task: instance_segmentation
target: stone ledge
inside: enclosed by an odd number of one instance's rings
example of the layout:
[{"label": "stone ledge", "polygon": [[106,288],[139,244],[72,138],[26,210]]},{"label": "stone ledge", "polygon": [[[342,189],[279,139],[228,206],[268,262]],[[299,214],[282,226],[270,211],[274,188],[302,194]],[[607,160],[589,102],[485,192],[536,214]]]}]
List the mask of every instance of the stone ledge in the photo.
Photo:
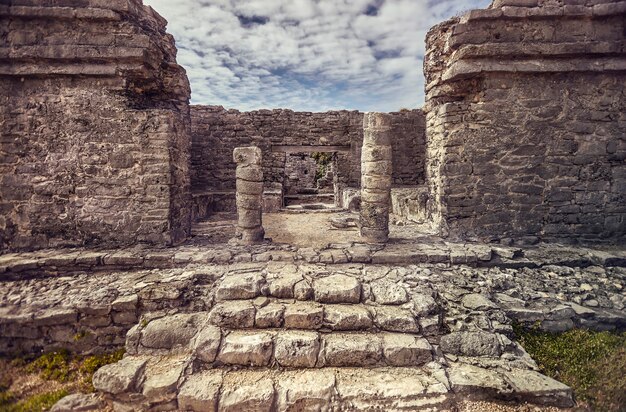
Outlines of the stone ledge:
[{"label": "stone ledge", "polygon": [[602,17],[626,13],[626,1],[612,1],[608,0],[603,3],[594,2],[594,4],[584,5],[570,5],[546,7],[538,7],[537,0],[503,0],[494,2],[494,8],[488,9],[472,10],[462,16],[460,21],[463,23],[482,20],[497,20],[542,19],[550,19],[556,17],[570,17],[574,18],[583,17]]},{"label": "stone ledge", "polygon": [[[443,82],[449,82],[459,80],[486,73],[494,72],[505,73],[545,73],[568,72],[597,72],[626,71],[626,57],[620,58],[605,57],[601,58],[591,58],[579,59],[575,61],[564,61],[553,59],[517,59],[508,61],[504,60],[495,61],[488,59],[463,60],[454,62],[443,74],[441,80]],[[428,84],[427,90],[431,89],[438,84]]]},{"label": "stone ledge", "polygon": [[54,19],[69,20],[78,19],[92,21],[119,21],[123,18],[120,14],[112,10],[93,8],[82,8],[77,9],[73,7],[37,7],[15,6],[0,6],[0,16],[5,17],[37,19],[45,18],[46,19]]},{"label": "stone ledge", "polygon": [[0,256],[0,280],[19,279],[23,277],[43,277],[57,274],[88,270],[142,269],[183,267],[196,264],[224,264],[246,262],[281,262],[322,263],[329,265],[349,263],[367,263],[397,265],[409,265],[423,263],[453,265],[466,265],[482,267],[539,267],[547,265],[565,265],[575,267],[585,267],[590,265],[613,266],[626,266],[626,253],[615,248],[606,249],[598,248],[573,247],[556,244],[522,247],[505,247],[487,244],[440,242],[392,243],[379,247],[358,243],[334,244],[325,249],[297,248],[287,245],[273,244],[243,247],[224,244],[211,245],[211,249],[194,246],[183,246],[166,249],[139,248],[114,250],[92,250],[84,249],[46,250],[35,252],[9,253]]}]

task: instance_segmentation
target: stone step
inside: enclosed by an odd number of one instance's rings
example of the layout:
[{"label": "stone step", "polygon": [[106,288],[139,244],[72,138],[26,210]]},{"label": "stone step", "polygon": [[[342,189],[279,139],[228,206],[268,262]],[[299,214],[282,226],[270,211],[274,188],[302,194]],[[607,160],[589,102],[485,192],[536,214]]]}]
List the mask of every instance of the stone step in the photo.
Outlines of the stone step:
[{"label": "stone step", "polygon": [[461,363],[442,366],[434,362],[419,368],[392,367],[370,368],[325,368],[305,370],[279,370],[251,369],[235,370],[227,368],[194,370],[184,356],[126,357],[118,363],[102,367],[93,377],[94,388],[105,394],[105,398],[117,410],[257,411],[350,410],[383,410],[387,411],[420,410],[453,410],[457,400],[500,399],[567,407],[574,405],[570,388],[535,371],[520,369],[488,369]]},{"label": "stone step", "polygon": [[208,340],[197,339],[193,351],[194,357],[210,361],[210,357],[205,354],[215,355],[212,365],[217,366],[227,365],[240,366],[269,367],[317,368],[333,366],[339,367],[352,366],[419,366],[433,360],[433,349],[426,339],[407,334],[389,333],[337,333],[321,334],[316,332],[296,330],[298,331],[232,331],[224,335],[220,345],[215,336]]},{"label": "stone step", "polygon": [[433,360],[433,350],[427,339],[411,334],[383,332],[334,332],[324,333],[316,331],[296,329],[236,330],[223,329],[206,323],[207,313],[175,315],[154,320],[142,328],[140,324],[128,332],[126,346],[127,354],[134,355],[188,354],[190,360],[213,366],[232,365],[262,367],[292,367],[315,368],[327,366],[418,366]]},{"label": "stone step", "polygon": [[243,300],[218,302],[210,311],[208,320],[210,324],[226,328],[234,328],[238,329],[251,328],[261,329],[270,328],[345,331],[361,330],[398,332],[431,335],[440,332],[441,317],[437,306],[416,307],[410,303],[402,306],[396,306],[361,304],[321,304],[317,302],[269,299],[263,297],[252,300]]}]

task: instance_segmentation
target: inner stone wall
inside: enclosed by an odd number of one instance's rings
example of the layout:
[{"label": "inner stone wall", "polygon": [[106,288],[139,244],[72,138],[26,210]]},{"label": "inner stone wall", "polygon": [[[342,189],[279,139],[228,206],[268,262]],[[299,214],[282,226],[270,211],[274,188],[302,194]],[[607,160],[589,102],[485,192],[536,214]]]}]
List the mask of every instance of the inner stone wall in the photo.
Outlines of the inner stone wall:
[{"label": "inner stone wall", "polygon": [[31,249],[71,245],[152,243],[157,244],[177,243],[187,237],[190,231],[189,172],[189,85],[184,70],[176,64],[173,38],[165,32],[166,21],[139,0],[100,1],[96,0],[12,0],[9,6],[0,4],[0,36],[5,44],[0,51],[0,249]]},{"label": "inner stone wall", "polygon": [[[285,176],[285,152],[272,151],[272,146],[350,146],[350,152],[340,154],[337,171],[340,185],[356,187],[360,186],[360,154],[363,136],[363,113],[355,111],[337,111],[322,113],[296,112],[289,110],[262,110],[247,112],[225,109],[220,106],[191,106],[192,129],[191,174],[193,192],[233,190],[235,182],[235,166],[231,159],[234,147],[255,145],[263,149],[263,162],[266,187],[276,183],[282,184]],[[424,182],[424,152],[425,142],[424,117],[421,109],[390,114],[393,120],[394,183],[398,185],[416,185]]]},{"label": "inner stone wall", "polygon": [[576,2],[500,0],[487,10],[476,10],[435,27],[428,33],[425,72],[427,79],[427,170],[434,215],[443,232],[457,238],[480,238],[484,240],[514,238],[527,242],[554,239],[576,241],[624,238],[626,230],[626,61],[623,47],[624,43],[626,3],[602,1]]}]

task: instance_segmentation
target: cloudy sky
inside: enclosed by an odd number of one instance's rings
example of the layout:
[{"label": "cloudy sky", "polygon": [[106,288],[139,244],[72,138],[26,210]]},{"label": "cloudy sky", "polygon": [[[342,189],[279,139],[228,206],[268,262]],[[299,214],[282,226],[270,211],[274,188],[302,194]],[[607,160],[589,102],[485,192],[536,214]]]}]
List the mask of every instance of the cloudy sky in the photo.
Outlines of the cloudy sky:
[{"label": "cloudy sky", "polygon": [[192,87],[192,103],[197,104],[210,104],[245,110],[264,108],[290,108],[295,110],[318,111],[333,109],[356,109],[364,111],[393,111],[403,108],[413,108],[423,105],[423,85],[422,64],[425,34],[432,25],[470,9],[487,7],[491,0],[144,0],[169,21],[168,31],[177,39],[178,62],[186,68]]}]

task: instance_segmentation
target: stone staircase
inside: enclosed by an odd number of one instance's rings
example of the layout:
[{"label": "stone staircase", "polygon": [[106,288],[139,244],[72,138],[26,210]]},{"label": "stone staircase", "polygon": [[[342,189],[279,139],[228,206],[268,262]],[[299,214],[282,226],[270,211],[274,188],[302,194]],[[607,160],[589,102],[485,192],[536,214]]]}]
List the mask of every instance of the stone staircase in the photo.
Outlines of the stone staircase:
[{"label": "stone staircase", "polygon": [[127,333],[125,359],[102,368],[94,375],[93,384],[117,410],[268,411],[375,410],[449,410],[459,398],[526,400],[560,406],[570,406],[573,399],[569,388],[534,371],[535,365],[521,347],[504,336],[477,330],[446,334],[443,307],[436,293],[418,293],[400,282],[390,282],[373,272],[364,274],[345,268],[341,270],[284,270],[273,273],[252,267],[248,272],[226,273],[204,297],[209,311],[146,316]]}]

